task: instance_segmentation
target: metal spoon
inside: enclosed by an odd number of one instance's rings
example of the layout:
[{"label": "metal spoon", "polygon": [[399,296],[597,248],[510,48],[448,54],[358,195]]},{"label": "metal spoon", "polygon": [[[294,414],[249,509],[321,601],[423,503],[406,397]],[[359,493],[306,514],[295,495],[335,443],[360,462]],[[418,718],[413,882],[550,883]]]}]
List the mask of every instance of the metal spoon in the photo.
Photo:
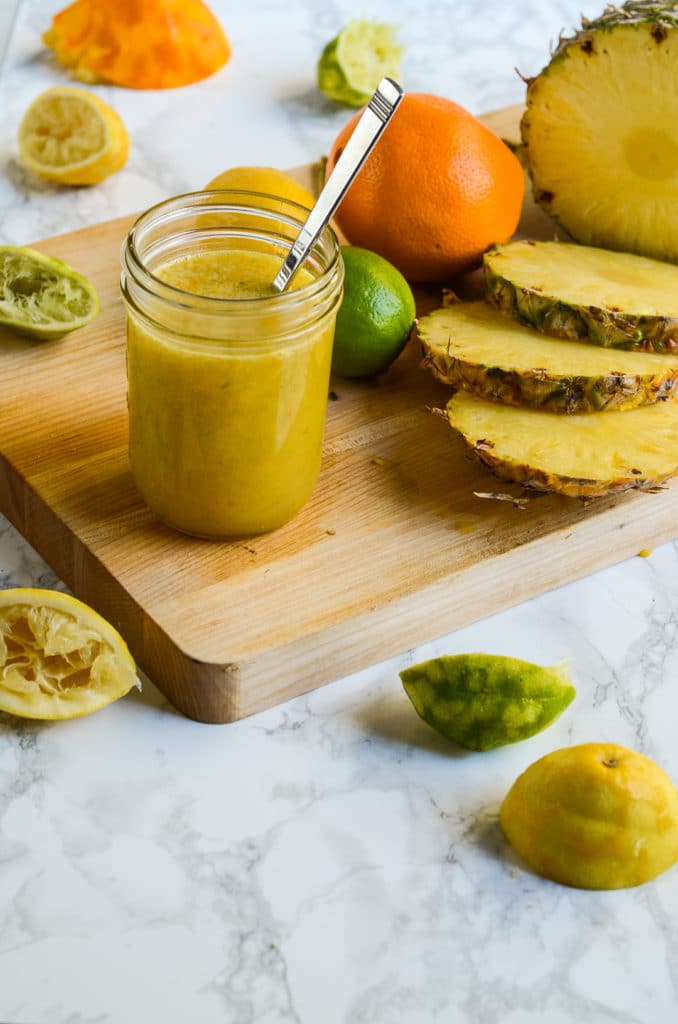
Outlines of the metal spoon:
[{"label": "metal spoon", "polygon": [[301,263],[305,260],[315,242],[330,219],[367,157],[374,147],[403,97],[403,91],[398,84],[388,78],[383,78],[359,120],[352,134],[292,246],[280,270],[273,281],[273,287],[276,291],[283,292]]}]

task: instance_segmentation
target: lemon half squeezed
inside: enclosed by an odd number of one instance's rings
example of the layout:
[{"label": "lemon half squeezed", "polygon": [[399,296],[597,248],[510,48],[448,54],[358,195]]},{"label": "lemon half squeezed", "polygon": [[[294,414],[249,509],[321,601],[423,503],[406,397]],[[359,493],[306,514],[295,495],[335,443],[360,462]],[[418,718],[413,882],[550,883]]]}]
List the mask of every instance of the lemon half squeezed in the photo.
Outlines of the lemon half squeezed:
[{"label": "lemon half squeezed", "polygon": [[18,130],[19,157],[24,166],[42,178],[62,184],[75,186],[97,184],[124,166],[129,156],[130,142],[126,128],[117,112],[96,95],[86,90],[69,86],[58,86],[48,89],[36,97],[25,112]]},{"label": "lemon half squeezed", "polygon": [[55,338],[83,326],[91,321],[100,309],[97,291],[89,281],[64,262],[27,247],[5,245],[0,247],[0,325],[38,339]]},{"label": "lemon half squeezed", "polygon": [[354,107],[359,107],[369,102],[381,79],[386,76],[399,81],[403,47],[397,44],[395,27],[387,23],[352,20],[324,48],[317,66],[317,80],[320,91],[331,100]]},{"label": "lemon half squeezed", "polygon": [[138,684],[135,664],[124,641],[115,628],[91,608],[70,595],[56,591],[26,588],[0,590],[0,710],[21,717],[35,719],[66,719],[89,714],[123,696]]}]

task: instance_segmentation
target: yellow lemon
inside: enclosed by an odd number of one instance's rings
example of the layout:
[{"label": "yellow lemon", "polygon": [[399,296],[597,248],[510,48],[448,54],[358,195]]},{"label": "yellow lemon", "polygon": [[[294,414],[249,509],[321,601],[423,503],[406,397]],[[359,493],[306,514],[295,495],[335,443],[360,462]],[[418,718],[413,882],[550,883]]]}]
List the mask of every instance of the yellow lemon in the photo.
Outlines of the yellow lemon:
[{"label": "yellow lemon", "polygon": [[70,595],[56,591],[27,588],[0,590],[0,710],[22,717],[36,719],[63,719],[81,716],[97,710],[129,692],[137,683],[135,664],[123,639],[113,626],[91,608]]},{"label": "yellow lemon", "polygon": [[229,169],[217,175],[206,186],[206,190],[219,189],[251,191],[280,197],[300,204],[310,210],[316,200],[311,192],[287,173],[271,167],[257,166],[237,166]]},{"label": "yellow lemon", "polygon": [[515,782],[501,805],[500,822],[504,834],[516,851],[538,874],[561,884],[588,889],[614,889],[637,886],[654,878],[678,861],[678,790],[660,766],[650,758],[621,746],[607,743],[589,743],[556,750],[532,764]]},{"label": "yellow lemon", "polygon": [[18,129],[19,160],[31,171],[43,178],[65,185],[88,185],[97,184],[124,166],[128,158],[130,145],[129,137],[124,124],[117,112],[95,94],[80,88],[68,86],[57,86],[48,89],[37,96],[26,110]]}]

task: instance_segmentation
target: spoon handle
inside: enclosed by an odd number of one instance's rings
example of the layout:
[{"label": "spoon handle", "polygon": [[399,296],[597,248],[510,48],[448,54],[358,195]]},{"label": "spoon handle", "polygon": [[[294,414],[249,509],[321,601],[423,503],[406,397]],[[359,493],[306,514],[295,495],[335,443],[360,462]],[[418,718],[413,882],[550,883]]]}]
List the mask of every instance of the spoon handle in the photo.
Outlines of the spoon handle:
[{"label": "spoon handle", "polygon": [[273,288],[280,292],[284,291],[292,276],[304,260],[337,207],[394,113],[403,96],[403,92],[399,85],[389,78],[383,78],[362,115],[291,248],[280,270],[273,281]]}]

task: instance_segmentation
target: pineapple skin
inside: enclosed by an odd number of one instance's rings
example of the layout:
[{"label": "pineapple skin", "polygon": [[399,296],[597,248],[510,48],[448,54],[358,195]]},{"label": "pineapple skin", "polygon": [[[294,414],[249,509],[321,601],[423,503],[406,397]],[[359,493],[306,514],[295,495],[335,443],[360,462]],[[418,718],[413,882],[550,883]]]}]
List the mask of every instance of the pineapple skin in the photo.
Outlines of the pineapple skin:
[{"label": "pineapple skin", "polygon": [[499,457],[493,453],[493,442],[483,439],[473,439],[456,425],[453,411],[449,402],[446,409],[449,425],[462,440],[473,457],[491,471],[495,477],[505,482],[517,484],[526,489],[546,493],[555,493],[568,497],[587,499],[609,497],[633,490],[654,491],[672,474],[655,478],[647,477],[623,476],[607,479],[580,478],[553,473],[517,461]]},{"label": "pineapple skin", "polygon": [[619,410],[627,411],[642,405],[678,396],[678,378],[671,370],[649,377],[626,374],[602,375],[594,377],[580,376],[565,378],[550,374],[545,370],[536,368],[528,375],[494,366],[483,366],[464,360],[449,353],[429,348],[421,338],[423,352],[422,366],[430,371],[441,381],[456,389],[460,387],[481,397],[515,406],[525,405],[560,414],[572,414]]},{"label": "pineapple skin", "polygon": [[461,433],[465,443],[475,457],[491,470],[496,477],[506,482],[518,484],[526,489],[547,493],[557,493],[567,497],[574,497],[586,499],[609,497],[633,490],[645,490],[650,491],[658,489],[664,480],[638,479],[623,477],[607,480],[596,480],[551,474],[538,468],[493,457],[491,450],[486,447],[482,441],[475,443]]},{"label": "pineapple skin", "polygon": [[490,266],[487,259],[484,263],[484,284],[486,297],[491,304],[526,325],[534,327],[543,333],[566,339],[580,340],[604,347],[639,351],[675,354],[678,350],[678,319],[673,317],[637,315],[595,306],[572,305],[535,289],[519,286],[505,278]]},{"label": "pineapple skin", "polygon": [[[520,123],[521,148],[522,159],[532,185],[532,192],[535,202],[572,240],[606,248],[633,251],[640,255],[678,263],[678,239],[671,244],[660,244],[651,234],[642,243],[631,246],[625,245],[608,227],[591,224],[582,232],[573,231],[567,215],[561,216],[558,198],[549,187],[545,187],[533,155],[533,125],[535,114],[542,102],[542,86],[552,73],[559,73],[566,57],[575,49],[580,49],[595,59],[597,42],[603,45],[618,28],[647,30],[648,37],[660,46],[678,27],[678,3],[667,0],[627,0],[622,5],[607,4],[602,14],[594,19],[581,18],[581,29],[570,36],[560,35],[556,46],[552,51],[549,62],[540,73],[531,78],[526,78],[526,108]],[[627,344],[622,347],[648,351],[675,351],[675,340],[663,348],[659,339],[657,345]],[[623,342],[596,342],[621,346]],[[591,102],[595,104],[597,97],[591,96]]]}]

